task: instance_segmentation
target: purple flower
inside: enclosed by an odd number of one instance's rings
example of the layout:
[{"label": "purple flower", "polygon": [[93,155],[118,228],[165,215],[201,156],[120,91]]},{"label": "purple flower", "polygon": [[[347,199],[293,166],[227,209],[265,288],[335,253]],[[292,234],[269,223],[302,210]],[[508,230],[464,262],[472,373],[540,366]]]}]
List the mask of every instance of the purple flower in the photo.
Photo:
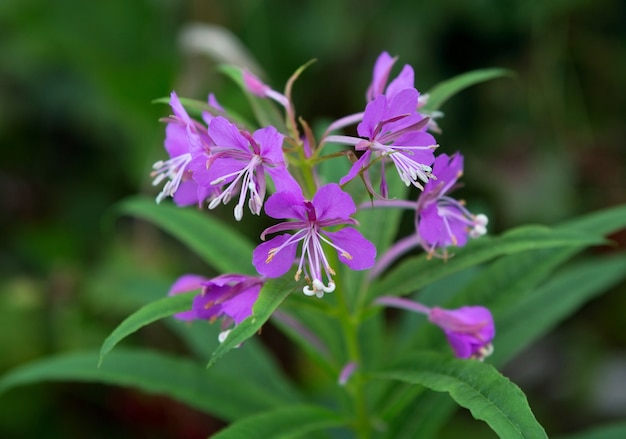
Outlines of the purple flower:
[{"label": "purple flower", "polygon": [[212,322],[221,317],[223,331],[220,335],[220,341],[224,340],[228,332],[226,329],[233,324],[236,325],[240,323],[252,314],[252,308],[257,299],[264,282],[263,278],[236,274],[224,274],[211,279],[196,275],[185,275],[178,279],[170,289],[169,296],[198,289],[202,291],[194,299],[191,311],[175,314],[176,319],[187,320],[203,319]]},{"label": "purple flower", "polygon": [[212,110],[211,112],[205,111],[202,112],[202,118],[204,122],[205,122],[207,126],[211,123],[209,122],[218,115],[225,115],[225,110],[219,103],[213,93],[209,93],[207,102],[209,106]]},{"label": "purple flower", "polygon": [[444,332],[456,356],[465,359],[472,358],[482,360],[493,352],[492,342],[495,335],[495,327],[491,313],[487,308],[480,306],[468,306],[453,310],[447,310],[436,307],[430,308],[418,302],[401,297],[389,296],[383,296],[376,299],[376,304],[403,309],[420,314],[427,315],[430,322],[440,327]]},{"label": "purple flower", "polygon": [[[171,159],[164,161],[157,161],[153,166],[154,171],[150,175],[154,177],[153,185],[157,185],[166,179],[167,181],[155,200],[159,203],[168,196],[173,197],[176,204],[182,206],[196,203],[201,204],[210,194],[212,188],[199,187],[192,177],[192,161],[202,157],[205,162],[209,155],[211,147],[211,142],[204,126],[200,123],[190,118],[182,105],[175,92],[171,92],[170,102],[174,115],[167,119],[166,134],[164,145]],[[218,105],[216,100],[213,96],[213,102]],[[208,102],[211,104],[211,97]]]},{"label": "purple flower", "polygon": [[452,157],[442,154],[436,158],[433,168],[433,173],[437,178],[428,182],[418,198],[416,208],[416,229],[422,246],[432,255],[437,248],[444,248],[450,246],[465,246],[468,236],[475,238],[485,234],[488,220],[484,214],[474,215],[467,210],[461,201],[451,198],[448,194],[455,186],[463,171],[463,156],[457,152]]},{"label": "purple flower", "polygon": [[287,171],[282,151],[283,135],[271,126],[260,129],[251,135],[245,131],[241,131],[233,124],[223,117],[216,117],[209,123],[208,134],[214,144],[210,158],[194,169],[194,178],[202,187],[219,188],[218,194],[208,203],[211,210],[221,203],[226,204],[239,191],[239,198],[234,210],[234,215],[237,220],[241,220],[245,201],[249,193],[248,206],[253,214],[260,214],[266,192],[265,171],[270,175],[278,191],[292,189],[298,184]]},{"label": "purple flower", "polygon": [[370,272],[370,279],[375,278],[407,251],[419,246],[428,252],[428,256],[448,257],[447,246],[464,246],[469,238],[476,238],[485,234],[488,218],[483,214],[474,215],[465,208],[464,202],[452,198],[447,194],[454,189],[458,180],[462,174],[463,164],[463,157],[458,153],[450,157],[442,153],[435,161],[432,174],[434,178],[428,182],[416,201],[400,200],[377,200],[363,207],[391,207],[412,209],[416,211],[415,218],[416,233],[398,241],[379,258],[375,267]]},{"label": "purple flower", "polygon": [[368,102],[375,100],[379,95],[384,94],[389,98],[391,98],[400,91],[405,89],[414,88],[414,71],[410,65],[405,65],[399,75],[387,86],[387,84],[391,70],[397,59],[396,57],[392,58],[388,52],[383,52],[377,59],[374,66],[373,74],[373,78],[367,90],[366,96]]},{"label": "purple flower", "polygon": [[468,306],[453,310],[446,310],[435,307],[431,309],[428,316],[429,321],[440,327],[444,332],[456,356],[463,359],[472,358],[481,360],[492,353],[493,347],[491,343],[495,335],[495,327],[491,313],[487,308],[479,306]]},{"label": "purple flower", "polygon": [[[397,58],[392,58],[387,52],[383,52],[378,58],[374,67],[373,78],[372,82],[368,88],[366,96],[368,102],[373,100],[380,95],[384,94],[389,98],[394,96],[400,91],[409,88],[414,88],[414,69],[409,65],[405,65],[399,75],[386,87],[390,72]],[[417,110],[424,116],[428,116],[428,122],[426,128],[430,132],[440,133],[441,131],[435,119],[442,117],[443,113],[439,111],[424,112],[423,108],[427,103],[429,98],[428,94],[420,94],[417,104]]]},{"label": "purple flower", "polygon": [[[203,284],[209,280],[203,276],[192,274],[186,274],[177,279],[171,287],[168,293],[168,296],[199,290],[203,287]],[[173,315],[178,319],[187,321],[196,319],[197,315],[194,309]]]},{"label": "purple flower", "polygon": [[[324,252],[323,243],[335,249],[341,262],[356,270],[363,270],[372,267],[375,261],[376,251],[374,245],[367,240],[355,229],[348,227],[332,232],[323,229],[345,224],[355,225],[356,221],[349,217],[357,211],[354,203],[349,195],[341,190],[338,184],[327,184],[319,189],[311,201],[305,200],[301,192],[289,191],[275,193],[266,202],[265,211],[269,216],[278,219],[294,219],[295,221],[281,223],[268,228],[261,235],[262,240],[268,234],[290,230],[294,230],[295,234],[285,234],[279,235],[260,245],[254,250],[253,263],[260,274],[270,277],[279,277],[289,271],[295,261],[298,243],[302,242],[302,251],[295,276],[297,281],[304,270],[305,277],[311,286],[305,286],[302,291],[307,295],[315,295],[321,298],[326,293],[334,291],[335,285],[332,277],[335,273]],[[326,286],[322,279],[323,273],[328,281]]]},{"label": "purple flower", "polygon": [[[416,110],[419,93],[413,87],[396,92],[392,97],[381,94],[367,105],[361,123],[356,127],[360,138],[347,136],[329,136],[325,141],[354,145],[356,151],[363,151],[362,155],[353,165],[348,174],[340,180],[340,184],[344,184],[356,177],[361,171],[368,184],[367,170],[375,160],[380,158],[383,169],[387,159],[391,159],[396,168],[401,179],[407,186],[411,184],[421,189],[423,188],[420,182],[428,182],[434,157],[433,151],[437,146],[434,138],[423,130],[429,119],[423,118]],[[386,182],[383,171],[381,185],[381,194],[386,197]]]}]

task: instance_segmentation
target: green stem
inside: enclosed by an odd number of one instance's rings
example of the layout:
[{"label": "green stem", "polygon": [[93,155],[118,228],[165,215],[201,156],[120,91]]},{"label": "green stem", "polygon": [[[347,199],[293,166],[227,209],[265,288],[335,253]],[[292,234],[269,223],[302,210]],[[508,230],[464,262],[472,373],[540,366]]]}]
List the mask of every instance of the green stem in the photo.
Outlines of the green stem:
[{"label": "green stem", "polygon": [[371,427],[370,418],[368,410],[364,391],[365,379],[361,368],[363,364],[358,338],[360,319],[358,314],[352,314],[345,294],[342,294],[343,290],[338,284],[338,314],[348,353],[348,362],[352,362],[357,365],[355,372],[346,385],[346,389],[353,404],[355,417],[355,430],[357,437],[365,439],[370,437]]},{"label": "green stem", "polygon": [[305,181],[304,184],[306,188],[308,196],[308,199],[312,199],[317,191],[317,186],[314,175],[314,168],[309,164],[305,161],[303,176]]}]

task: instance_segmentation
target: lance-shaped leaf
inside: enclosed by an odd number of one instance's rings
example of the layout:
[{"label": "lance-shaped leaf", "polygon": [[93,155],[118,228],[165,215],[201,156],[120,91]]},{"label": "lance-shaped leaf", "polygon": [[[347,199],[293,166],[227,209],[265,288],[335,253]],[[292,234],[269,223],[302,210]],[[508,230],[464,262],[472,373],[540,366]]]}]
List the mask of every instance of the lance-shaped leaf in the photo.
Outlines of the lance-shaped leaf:
[{"label": "lance-shaped leaf", "polygon": [[226,338],[213,353],[208,365],[209,367],[216,362],[219,358],[232,349],[238,346],[259,331],[262,326],[269,318],[287,296],[297,288],[296,282],[289,276],[285,276],[282,278],[274,279],[267,281],[261,290],[258,298],[253,307],[252,315],[232,329]]},{"label": "lance-shaped leaf", "polygon": [[[494,354],[488,361],[497,365],[505,364],[511,357],[534,341],[583,303],[619,280],[622,269],[619,259],[608,259],[598,263],[586,262],[567,270],[544,286],[536,288],[562,263],[583,250],[581,246],[540,249],[504,256],[468,278],[463,273],[469,274],[468,270],[459,272],[461,288],[448,283],[455,278],[448,276],[421,290],[419,300],[426,304],[454,308],[470,303],[480,303],[493,309],[496,320],[497,334]],[[420,437],[434,437],[434,433],[446,423],[446,417],[440,414],[449,413],[452,403],[449,399],[430,400],[418,392],[408,393],[397,385],[380,404],[384,411],[382,417],[394,427],[398,437],[413,437],[418,430]],[[585,215],[558,226],[559,229],[577,230],[605,236],[626,226],[626,206],[617,206]],[[423,324],[426,320],[406,312],[402,317],[404,337],[395,352],[405,352],[419,348],[437,348],[443,339],[438,328]],[[436,412],[438,416],[416,417],[412,413]],[[564,286],[561,282],[567,280],[573,272],[572,286]],[[530,318],[533,322],[532,330],[526,323]],[[521,307],[527,307],[524,313],[520,312]],[[500,317],[503,313],[512,315]]]},{"label": "lance-shaped leaf", "polygon": [[581,262],[561,272],[548,282],[527,296],[522,300],[496,314],[496,324],[498,328],[498,333],[495,343],[496,347],[492,360],[495,364],[502,364],[520,351],[526,346],[544,334],[574,312],[587,301],[604,292],[626,277],[626,255],[621,257],[603,258],[590,261]]},{"label": "lance-shaped leaf", "polygon": [[626,438],[626,422],[620,422],[601,426],[586,431],[568,435],[560,436],[556,439],[621,439]]},{"label": "lance-shaped leaf", "polygon": [[293,407],[285,407],[256,415],[235,422],[212,437],[214,439],[247,439],[251,438],[260,439],[281,439],[300,438],[307,434],[326,429],[345,425],[349,422],[343,417],[327,409],[314,406],[301,405]]},{"label": "lance-shaped leaf", "polygon": [[505,233],[498,237],[484,237],[470,242],[467,246],[454,250],[454,255],[448,261],[428,259],[425,255],[409,258],[401,263],[387,275],[375,283],[370,290],[370,296],[386,294],[402,295],[416,290],[448,275],[479,264],[485,262],[498,256],[536,249],[556,247],[579,246],[588,246],[605,242],[602,237],[584,231],[552,229],[542,226],[524,226]]},{"label": "lance-shaped leaf", "polygon": [[256,274],[250,261],[254,246],[239,233],[212,215],[191,209],[181,209],[173,205],[164,204],[158,205],[151,199],[137,197],[128,199],[119,204],[117,208],[120,213],[131,215],[149,221],[175,237],[202,258],[205,262],[219,271],[225,273],[232,272],[246,274]]},{"label": "lance-shaped leaf", "polygon": [[100,368],[96,367],[99,357],[99,352],[85,352],[59,355],[24,365],[3,376],[0,380],[0,394],[14,387],[48,381],[73,381],[102,383],[136,388],[146,392],[165,395],[192,407],[226,420],[231,420],[281,406],[286,400],[235,373],[229,375],[228,370],[208,370],[201,364],[186,359],[149,351],[120,349],[109,355],[106,363]]},{"label": "lance-shaped leaf", "polygon": [[[453,308],[468,304],[482,304],[491,308],[496,319],[497,335],[495,343],[495,354],[488,361],[497,365],[503,365],[515,354],[530,344],[591,297],[599,294],[619,279],[622,271],[626,274],[626,269],[620,267],[620,260],[608,260],[596,263],[586,262],[562,273],[567,276],[569,272],[579,275],[582,282],[573,279],[574,288],[565,288],[558,278],[534,291],[555,269],[576,254],[584,250],[581,246],[539,249],[506,256],[490,264],[468,278],[463,273],[470,274],[467,270],[441,279],[420,291],[419,300],[424,304]],[[407,432],[404,436],[398,433],[398,437],[433,437],[432,432],[445,423],[445,417],[429,416],[427,421],[409,414],[423,412],[431,408],[431,401],[414,400],[411,395],[398,401],[391,389],[388,396],[379,405],[388,412],[388,407],[396,407],[397,411],[382,415],[399,431]],[[417,348],[436,348],[441,346],[442,337],[439,328],[422,324],[427,320],[406,312],[400,320],[401,324],[398,335],[405,334],[395,351],[405,352]],[[607,235],[626,226],[626,206],[617,206],[588,214],[561,224],[558,228],[584,231],[598,235]],[[541,303],[527,308],[531,314],[521,313],[520,308],[536,294],[542,295]],[[526,321],[538,322],[530,331]],[[460,285],[454,285],[454,279],[460,275]],[[389,387],[402,395],[402,388]],[[510,312],[512,320],[500,316]],[[550,322],[547,318],[548,314],[557,319]]]},{"label": "lance-shaped leaf", "polygon": [[493,79],[501,77],[512,77],[516,75],[510,70],[499,68],[490,68],[467,72],[442,82],[433,87],[428,93],[429,98],[423,109],[429,112],[438,110],[446,100],[463,90],[473,85]]},{"label": "lance-shaped leaf", "polygon": [[[293,402],[302,400],[302,396],[292,381],[283,373],[277,360],[259,339],[252,338],[245,343],[245,347],[232,352],[212,367],[218,373],[224,372],[246,378],[247,381],[253,381],[276,397],[282,398],[286,401]],[[184,341],[189,349],[195,353],[200,362],[207,362],[218,343],[218,335],[221,330],[219,324],[211,324],[207,321],[198,321],[186,322],[171,318],[164,320],[168,327]]]},{"label": "lance-shaped leaf", "polygon": [[[337,339],[336,335],[338,330],[337,326],[337,322],[328,318],[328,314],[323,314],[317,310],[290,308],[283,306],[280,310],[274,313],[272,317],[272,323],[279,329],[308,355],[308,361],[313,362],[331,376],[337,373],[337,365],[333,364],[333,360],[337,358],[336,352],[341,352],[341,349],[333,349],[336,345],[330,345],[324,341]],[[335,354],[331,356],[331,349]]]},{"label": "lance-shaped leaf", "polygon": [[559,225],[559,228],[586,231],[590,233],[606,235],[626,227],[626,204],[623,204],[590,213],[565,222]]},{"label": "lance-shaped leaf", "polygon": [[101,365],[104,358],[122,339],[135,332],[142,327],[161,319],[191,309],[193,299],[197,292],[191,292],[165,297],[145,305],[125,319],[104,341],[101,347],[98,365]]},{"label": "lance-shaped leaf", "polygon": [[476,419],[485,421],[500,437],[510,439],[534,439],[547,438],[545,431],[537,421],[529,406],[525,395],[518,387],[489,364],[471,360],[460,360],[433,353],[422,353],[406,358],[400,364],[374,375],[382,378],[393,379],[413,384],[419,384],[439,392],[447,392],[460,405],[468,409]]}]

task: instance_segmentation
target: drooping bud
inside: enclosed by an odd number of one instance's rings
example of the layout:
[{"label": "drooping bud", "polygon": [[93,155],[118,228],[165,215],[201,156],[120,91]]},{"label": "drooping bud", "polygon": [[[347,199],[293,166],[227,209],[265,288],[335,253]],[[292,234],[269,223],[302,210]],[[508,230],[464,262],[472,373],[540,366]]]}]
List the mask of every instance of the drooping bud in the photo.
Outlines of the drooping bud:
[{"label": "drooping bud", "polygon": [[456,356],[460,358],[473,358],[481,360],[492,353],[493,348],[491,343],[495,335],[495,327],[491,313],[487,308],[480,306],[468,306],[453,310],[445,310],[437,307],[431,308],[428,318],[433,323],[440,327],[444,332]]}]

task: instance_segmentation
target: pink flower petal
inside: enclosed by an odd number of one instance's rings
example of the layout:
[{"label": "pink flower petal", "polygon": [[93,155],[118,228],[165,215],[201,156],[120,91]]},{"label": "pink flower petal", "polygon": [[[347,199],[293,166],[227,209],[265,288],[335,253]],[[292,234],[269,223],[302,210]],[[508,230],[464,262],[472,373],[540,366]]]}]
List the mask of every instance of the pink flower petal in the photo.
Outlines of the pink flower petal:
[{"label": "pink flower petal", "polygon": [[306,220],[307,216],[304,204],[304,198],[301,193],[289,191],[281,191],[283,192],[278,192],[269,197],[265,204],[265,211],[268,216],[277,219],[286,219],[290,218],[295,219]]},{"label": "pink flower petal", "polygon": [[333,244],[347,252],[348,256],[339,252],[339,260],[354,270],[362,270],[371,268],[375,264],[376,250],[374,245],[362,236],[360,232],[350,227],[346,227],[336,232],[326,232],[325,235],[330,239]]},{"label": "pink flower petal", "polygon": [[313,198],[312,203],[314,205],[318,221],[336,219],[347,219],[356,212],[356,207],[350,195],[343,191],[338,184],[332,183],[324,186],[319,189]]},{"label": "pink flower petal", "polygon": [[293,265],[295,258],[297,247],[297,243],[293,243],[288,245],[283,248],[271,258],[269,258],[269,251],[279,247],[291,238],[291,234],[284,234],[275,237],[272,239],[257,246],[253,252],[253,263],[258,273],[265,276],[272,278],[280,277],[289,271]]},{"label": "pink flower petal", "polygon": [[208,129],[208,134],[217,147],[221,147],[239,149],[248,152],[250,151],[248,140],[242,135],[240,133],[237,127],[226,119],[220,116],[219,116],[212,119]]}]

